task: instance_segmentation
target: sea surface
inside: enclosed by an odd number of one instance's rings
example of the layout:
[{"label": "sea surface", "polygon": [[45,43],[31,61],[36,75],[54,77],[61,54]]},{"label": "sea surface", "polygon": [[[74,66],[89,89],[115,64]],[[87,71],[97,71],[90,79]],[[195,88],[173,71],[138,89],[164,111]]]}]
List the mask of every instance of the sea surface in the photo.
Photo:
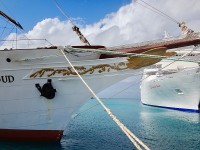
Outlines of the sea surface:
[{"label": "sea surface", "polygon": [[[103,99],[104,103],[123,124],[127,127],[141,140],[152,150],[200,150],[200,114],[196,113],[190,113],[148,106],[141,105],[140,99],[127,99],[119,98],[117,99]],[[120,129],[106,113],[101,106],[97,103],[95,99],[88,100],[88,101],[72,119],[66,129],[65,134],[63,138],[59,144],[48,143],[44,144],[28,143],[0,142],[0,150],[133,150],[137,149],[134,146]]]}]

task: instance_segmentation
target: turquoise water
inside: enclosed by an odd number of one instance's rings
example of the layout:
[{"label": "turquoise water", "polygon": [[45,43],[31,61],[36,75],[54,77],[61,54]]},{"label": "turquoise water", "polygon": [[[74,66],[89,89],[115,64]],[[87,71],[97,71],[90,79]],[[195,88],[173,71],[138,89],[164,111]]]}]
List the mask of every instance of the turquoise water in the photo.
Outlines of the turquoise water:
[{"label": "turquoise water", "polygon": [[[152,107],[142,105],[139,99],[104,99],[106,106],[110,108],[111,110],[120,120],[126,126],[138,137],[152,150],[196,150],[200,149],[200,114],[196,113],[189,113],[178,111]],[[0,142],[0,150],[52,150],[115,150],[134,150],[135,148],[129,140],[124,134],[106,113],[100,105],[96,105],[97,103],[95,99],[91,99],[81,108],[78,115],[73,118],[66,129],[65,134],[60,144],[50,144],[52,143],[45,144],[23,143],[4,142]]]}]

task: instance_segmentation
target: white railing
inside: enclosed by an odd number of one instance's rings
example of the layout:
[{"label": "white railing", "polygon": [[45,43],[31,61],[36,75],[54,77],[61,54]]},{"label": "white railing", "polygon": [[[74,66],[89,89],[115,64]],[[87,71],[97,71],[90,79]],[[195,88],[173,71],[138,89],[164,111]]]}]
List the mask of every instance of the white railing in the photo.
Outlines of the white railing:
[{"label": "white railing", "polygon": [[28,49],[36,48],[49,47],[54,45],[52,44],[47,40],[45,39],[18,39],[16,40],[0,40],[0,46],[1,44],[0,49],[2,50],[17,49],[23,49],[30,48]]}]

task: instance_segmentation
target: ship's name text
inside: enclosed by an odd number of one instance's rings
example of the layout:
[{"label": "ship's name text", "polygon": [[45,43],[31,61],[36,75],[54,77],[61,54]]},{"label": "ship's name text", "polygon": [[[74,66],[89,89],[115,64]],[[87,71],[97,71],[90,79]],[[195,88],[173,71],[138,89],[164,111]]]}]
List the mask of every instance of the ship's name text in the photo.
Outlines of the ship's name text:
[{"label": "ship's name text", "polygon": [[5,83],[10,83],[14,82],[14,77],[11,75],[7,75],[3,76],[0,76],[0,82]]}]

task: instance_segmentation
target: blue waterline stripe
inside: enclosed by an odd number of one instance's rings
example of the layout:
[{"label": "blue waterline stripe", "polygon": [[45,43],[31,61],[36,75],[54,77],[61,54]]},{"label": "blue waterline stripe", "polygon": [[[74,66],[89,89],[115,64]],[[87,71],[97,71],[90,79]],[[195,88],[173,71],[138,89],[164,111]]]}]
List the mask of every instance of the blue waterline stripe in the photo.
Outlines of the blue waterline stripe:
[{"label": "blue waterline stripe", "polygon": [[191,109],[181,108],[179,108],[167,107],[161,106],[151,105],[142,103],[143,105],[155,107],[168,109],[181,111],[195,113],[200,113],[200,110]]}]

